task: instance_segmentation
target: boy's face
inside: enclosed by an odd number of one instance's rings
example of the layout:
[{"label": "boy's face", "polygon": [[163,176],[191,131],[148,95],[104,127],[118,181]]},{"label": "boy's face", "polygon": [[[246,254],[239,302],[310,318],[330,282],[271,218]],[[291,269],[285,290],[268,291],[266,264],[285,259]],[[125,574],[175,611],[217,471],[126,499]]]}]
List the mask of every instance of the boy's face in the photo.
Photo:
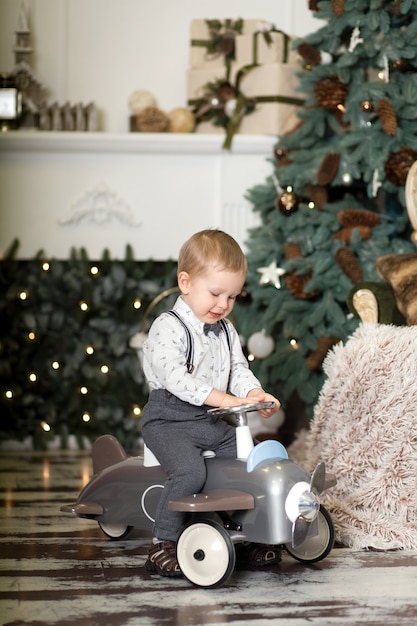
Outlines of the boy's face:
[{"label": "boy's face", "polygon": [[229,315],[233,308],[237,296],[241,293],[245,280],[245,275],[239,272],[234,272],[226,270],[219,270],[209,266],[205,274],[194,277],[190,276],[187,272],[180,272],[178,279],[178,285],[181,291],[183,299],[201,322],[212,324]]}]

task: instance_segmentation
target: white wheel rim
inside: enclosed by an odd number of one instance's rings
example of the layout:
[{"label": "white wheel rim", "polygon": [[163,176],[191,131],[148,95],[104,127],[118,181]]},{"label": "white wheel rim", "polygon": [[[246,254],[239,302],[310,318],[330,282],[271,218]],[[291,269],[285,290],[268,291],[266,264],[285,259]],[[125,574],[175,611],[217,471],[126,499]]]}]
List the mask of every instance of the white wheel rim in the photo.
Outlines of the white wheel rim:
[{"label": "white wheel rim", "polygon": [[229,551],[229,547],[224,537],[218,529],[206,523],[194,523],[185,529],[178,540],[177,547],[177,556],[180,567],[184,575],[192,582],[197,585],[206,587],[215,585],[223,578],[229,569],[231,560]]}]

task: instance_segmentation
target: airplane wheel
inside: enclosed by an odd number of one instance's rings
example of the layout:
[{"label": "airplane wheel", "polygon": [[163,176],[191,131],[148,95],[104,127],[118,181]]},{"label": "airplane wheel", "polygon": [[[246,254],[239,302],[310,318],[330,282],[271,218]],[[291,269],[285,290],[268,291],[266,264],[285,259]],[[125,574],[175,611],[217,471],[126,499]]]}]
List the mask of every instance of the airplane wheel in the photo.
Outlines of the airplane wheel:
[{"label": "airplane wheel", "polygon": [[227,531],[217,522],[209,520],[202,522],[195,522],[188,525],[181,534],[177,543],[177,558],[181,571],[188,580],[197,586],[209,588],[219,587],[227,581],[234,570],[236,558],[233,544]]},{"label": "airplane wheel", "polygon": [[335,535],[333,523],[329,513],[321,504],[317,518],[318,528],[318,535],[310,537],[308,535],[306,539],[297,549],[293,548],[292,543],[284,544],[286,551],[295,559],[301,562],[306,562],[310,563],[317,562],[325,558],[330,552],[334,546]]},{"label": "airplane wheel", "polygon": [[105,523],[98,521],[98,524],[103,533],[108,537],[112,539],[117,540],[127,537],[130,533],[133,527],[128,525],[123,524],[111,523]]}]

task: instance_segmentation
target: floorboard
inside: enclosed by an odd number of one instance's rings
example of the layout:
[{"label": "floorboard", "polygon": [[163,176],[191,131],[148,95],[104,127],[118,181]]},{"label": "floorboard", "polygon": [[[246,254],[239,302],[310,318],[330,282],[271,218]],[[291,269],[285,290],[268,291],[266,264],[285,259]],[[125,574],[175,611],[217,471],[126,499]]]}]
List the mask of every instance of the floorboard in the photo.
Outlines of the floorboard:
[{"label": "floorboard", "polygon": [[248,623],[258,626],[277,624],[293,626],[328,625],[416,626],[417,622],[417,554],[410,552],[356,552],[336,546],[327,558],[316,564],[300,564],[285,553],[279,565],[266,568],[237,568],[225,586],[213,590],[194,587],[186,579],[167,579],[146,571],[144,567],[149,536],[136,530],[125,540],[111,541],[105,538],[95,521],[76,518],[60,512],[60,506],[74,500],[91,475],[90,453],[76,451],[22,452],[2,450],[0,461],[0,621],[3,626],[29,625],[34,626],[186,626],[215,625],[242,626]]}]

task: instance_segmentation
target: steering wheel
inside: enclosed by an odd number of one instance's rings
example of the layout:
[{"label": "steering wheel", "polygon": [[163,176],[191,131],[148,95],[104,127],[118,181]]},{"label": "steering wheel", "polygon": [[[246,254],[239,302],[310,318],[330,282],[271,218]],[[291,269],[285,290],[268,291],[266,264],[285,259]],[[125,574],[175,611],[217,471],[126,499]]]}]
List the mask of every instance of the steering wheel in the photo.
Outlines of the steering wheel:
[{"label": "steering wheel", "polygon": [[240,405],[222,408],[215,408],[208,410],[208,414],[209,414],[221,417],[229,416],[231,415],[235,417],[236,426],[247,426],[247,413],[264,409],[274,408],[275,403],[271,401],[267,402],[249,403],[244,405]]},{"label": "steering wheel", "polygon": [[239,415],[250,412],[255,411],[272,408],[275,406],[275,402],[269,401],[267,402],[249,403],[244,405],[240,405],[223,408],[214,408],[207,411],[210,414],[222,417],[229,415]]},{"label": "steering wheel", "polygon": [[208,413],[219,417],[234,416],[236,431],[237,454],[238,459],[245,460],[247,459],[254,445],[248,424],[247,413],[260,410],[273,408],[276,404],[272,401],[266,402],[251,403],[223,408],[216,408],[208,410]]}]

